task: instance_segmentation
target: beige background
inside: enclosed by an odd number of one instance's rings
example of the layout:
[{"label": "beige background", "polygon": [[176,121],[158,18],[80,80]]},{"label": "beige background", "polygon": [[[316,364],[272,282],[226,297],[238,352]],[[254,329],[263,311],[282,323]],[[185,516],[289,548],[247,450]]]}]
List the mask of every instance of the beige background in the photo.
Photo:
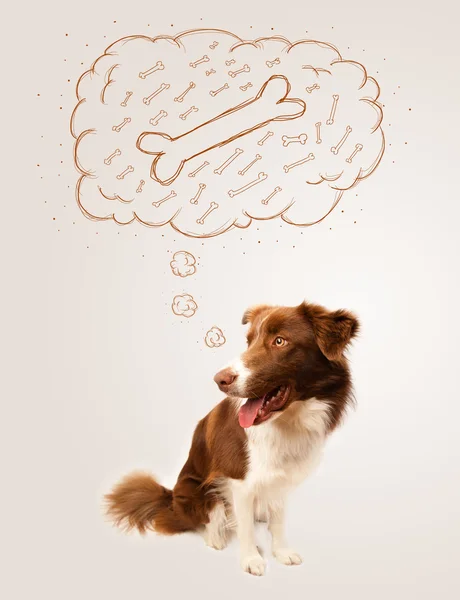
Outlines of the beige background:
[{"label": "beige background", "polygon": [[[10,599],[58,599],[198,596],[230,598],[259,594],[268,599],[296,593],[317,600],[458,597],[459,481],[458,308],[458,162],[459,156],[457,15],[452,1],[425,5],[390,1],[383,5],[352,1],[294,5],[256,2],[160,4],[131,2],[84,2],[76,5],[48,2],[11,5],[2,23],[2,263],[2,338],[1,499],[2,597]],[[207,240],[187,240],[171,230],[89,222],[78,211],[74,198],[75,171],[71,162],[72,142],[68,126],[76,79],[112,40],[135,33],[175,33],[199,26],[228,28],[244,38],[279,32],[293,40],[306,36],[335,44],[345,57],[362,61],[381,84],[388,150],[376,173],[347,196],[325,223],[304,231],[274,221]],[[100,497],[121,474],[139,466],[153,471],[171,485],[184,459],[195,423],[222,397],[211,380],[216,370],[242,349],[244,341],[240,318],[247,305],[259,302],[298,303],[305,297],[333,308],[350,307],[360,315],[364,332],[351,353],[359,408],[330,441],[320,471],[292,495],[288,524],[290,538],[306,560],[301,568],[286,569],[270,561],[267,576],[259,580],[240,573],[235,544],[221,554],[210,551],[195,535],[168,539],[127,537],[112,529],[101,517]],[[198,274],[183,281],[174,277],[168,267],[173,251],[185,249],[199,256]],[[200,308],[190,321],[173,316],[169,307],[173,294],[192,293]],[[211,325],[221,326],[229,342],[213,351],[202,340]],[[265,533],[260,531],[261,545],[267,549]]]}]

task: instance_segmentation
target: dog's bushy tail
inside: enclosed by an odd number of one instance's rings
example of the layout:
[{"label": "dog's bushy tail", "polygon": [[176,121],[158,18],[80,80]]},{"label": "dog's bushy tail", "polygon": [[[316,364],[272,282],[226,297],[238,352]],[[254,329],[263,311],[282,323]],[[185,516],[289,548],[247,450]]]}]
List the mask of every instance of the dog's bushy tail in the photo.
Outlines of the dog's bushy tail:
[{"label": "dog's bushy tail", "polygon": [[117,526],[127,531],[137,529],[142,535],[148,530],[153,530],[161,534],[171,535],[188,531],[192,528],[174,507],[173,491],[161,486],[149,473],[131,473],[123,479],[113,488],[112,492],[105,496],[107,514]]}]

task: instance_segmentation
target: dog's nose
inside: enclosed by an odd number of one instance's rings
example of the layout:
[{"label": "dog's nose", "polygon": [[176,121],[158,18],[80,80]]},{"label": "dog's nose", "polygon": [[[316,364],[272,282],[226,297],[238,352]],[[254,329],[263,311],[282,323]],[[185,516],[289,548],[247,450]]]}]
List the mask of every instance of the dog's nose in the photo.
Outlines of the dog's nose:
[{"label": "dog's nose", "polygon": [[233,382],[234,382],[237,377],[237,375],[231,368],[227,368],[220,371],[215,375],[214,380],[217,384],[220,390],[226,393]]}]

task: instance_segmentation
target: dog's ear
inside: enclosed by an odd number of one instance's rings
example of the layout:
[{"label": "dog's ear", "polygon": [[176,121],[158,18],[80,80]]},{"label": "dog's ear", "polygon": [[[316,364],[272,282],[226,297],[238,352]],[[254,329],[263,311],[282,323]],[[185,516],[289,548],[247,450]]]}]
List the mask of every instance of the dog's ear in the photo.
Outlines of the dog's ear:
[{"label": "dog's ear", "polygon": [[325,357],[332,361],[340,360],[346,348],[353,338],[358,334],[359,328],[359,322],[355,315],[348,311],[344,310],[329,311],[321,306],[304,303],[301,306],[308,319],[312,326],[314,335],[317,343],[321,351]]},{"label": "dog's ear", "polygon": [[257,305],[247,309],[244,314],[242,320],[242,324],[245,325],[252,322],[255,318],[257,316],[262,312],[270,308],[272,308],[268,305]]}]

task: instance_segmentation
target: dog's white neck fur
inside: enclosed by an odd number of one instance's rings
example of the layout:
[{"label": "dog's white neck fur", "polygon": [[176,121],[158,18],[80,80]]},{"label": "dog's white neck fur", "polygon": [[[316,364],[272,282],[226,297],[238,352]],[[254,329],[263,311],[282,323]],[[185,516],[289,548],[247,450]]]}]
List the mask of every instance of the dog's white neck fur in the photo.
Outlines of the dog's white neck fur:
[{"label": "dog's white neck fur", "polygon": [[327,403],[313,399],[294,402],[287,410],[273,415],[266,423],[248,428],[246,432],[248,443],[249,466],[245,481],[246,486],[253,487],[257,498],[261,504],[269,503],[303,481],[319,462],[329,423],[329,407]]}]

